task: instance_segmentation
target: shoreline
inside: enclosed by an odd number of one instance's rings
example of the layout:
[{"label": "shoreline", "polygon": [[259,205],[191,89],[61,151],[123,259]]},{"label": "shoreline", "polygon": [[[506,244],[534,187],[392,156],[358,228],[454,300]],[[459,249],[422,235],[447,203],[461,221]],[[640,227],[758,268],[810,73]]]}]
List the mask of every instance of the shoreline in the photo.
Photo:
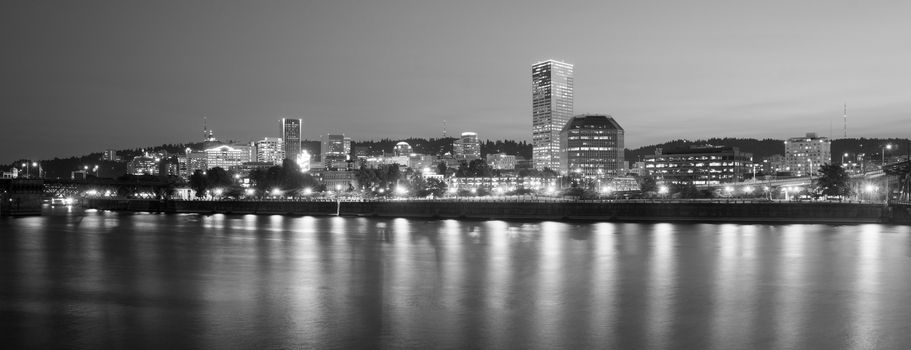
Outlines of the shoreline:
[{"label": "shoreline", "polygon": [[444,200],[360,201],[223,201],[142,200],[136,199],[88,199],[83,206],[88,209],[135,212],[246,215],[334,216],[351,217],[485,220],[621,222],[747,223],[756,224],[866,224],[870,223],[911,225],[911,207],[863,203],[814,202],[701,202],[553,201],[448,201]]}]

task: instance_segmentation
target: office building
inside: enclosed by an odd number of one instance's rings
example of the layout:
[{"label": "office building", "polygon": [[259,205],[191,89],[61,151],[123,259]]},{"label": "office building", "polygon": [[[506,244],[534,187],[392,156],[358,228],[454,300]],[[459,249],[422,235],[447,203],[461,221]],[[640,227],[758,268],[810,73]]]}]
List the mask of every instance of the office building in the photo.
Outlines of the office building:
[{"label": "office building", "polygon": [[223,145],[204,150],[205,158],[205,169],[220,167],[227,171],[233,166],[238,166],[252,160],[251,153],[252,155],[251,149],[252,147],[244,145]]},{"label": "office building", "polygon": [[348,167],[345,164],[349,158],[350,148],[350,138],[346,138],[343,134],[328,134],[324,140],[324,143],[322,147],[324,153],[322,159],[324,167],[328,169],[344,168]]},{"label": "office building", "polygon": [[151,155],[147,153],[135,157],[127,163],[127,173],[133,175],[159,175],[159,163],[161,160],[160,155]]},{"label": "office building", "polygon": [[302,119],[292,118],[281,118],[280,133],[283,143],[284,157],[293,161],[296,161],[301,152]]},{"label": "office building", "polygon": [[691,146],[687,148],[670,150],[656,149],[655,155],[646,156],[644,160],[646,171],[658,181],[678,184],[711,185],[743,181],[752,175],[752,154],[740,151],[738,147],[703,145],[705,146]]},{"label": "office building", "polygon": [[453,156],[461,160],[469,160],[479,159],[481,155],[480,141],[479,141],[477,133],[473,132],[462,132],[460,138],[453,143]]},{"label": "office building", "polygon": [[255,142],[255,153],[256,151],[255,162],[270,163],[277,165],[281,165],[285,157],[284,143],[282,138],[275,138],[268,137]]},{"label": "office building", "polygon": [[515,170],[517,161],[516,156],[502,153],[497,153],[495,154],[488,154],[486,158],[488,166],[492,169],[499,170]]},{"label": "office building", "polygon": [[545,168],[558,170],[560,155],[559,140],[560,132],[573,115],[573,65],[555,60],[548,60],[532,65],[532,123],[533,165],[535,169],[541,170]]},{"label": "office building", "polygon": [[785,143],[785,171],[790,173],[791,175],[800,177],[813,175],[824,164],[831,163],[831,142],[826,137],[818,137],[816,133],[807,133],[805,137],[796,137],[788,139]]},{"label": "office building", "polygon": [[624,175],[624,130],[611,115],[581,115],[572,118],[565,126],[560,133],[560,146],[559,171],[564,174],[589,178],[612,178],[617,176]]}]

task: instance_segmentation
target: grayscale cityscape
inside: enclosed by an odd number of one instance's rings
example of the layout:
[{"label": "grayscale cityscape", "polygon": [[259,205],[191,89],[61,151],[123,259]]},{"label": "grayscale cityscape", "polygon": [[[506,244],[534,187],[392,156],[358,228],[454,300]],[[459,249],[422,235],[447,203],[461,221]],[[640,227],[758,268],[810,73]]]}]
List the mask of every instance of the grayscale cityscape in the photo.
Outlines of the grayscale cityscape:
[{"label": "grayscale cityscape", "polygon": [[911,261],[911,107],[904,78],[911,75],[911,51],[901,34],[911,32],[911,4],[896,1],[735,4],[700,0],[695,3],[571,2],[566,4],[513,2],[419,3],[385,0],[370,3],[344,2],[257,3],[238,1],[127,3],[109,2],[12,2],[0,5],[0,28],[10,53],[0,60],[4,80],[0,124],[0,344],[9,349],[55,348],[572,349],[744,349],[817,348],[894,349],[910,347],[911,279],[903,270]]}]

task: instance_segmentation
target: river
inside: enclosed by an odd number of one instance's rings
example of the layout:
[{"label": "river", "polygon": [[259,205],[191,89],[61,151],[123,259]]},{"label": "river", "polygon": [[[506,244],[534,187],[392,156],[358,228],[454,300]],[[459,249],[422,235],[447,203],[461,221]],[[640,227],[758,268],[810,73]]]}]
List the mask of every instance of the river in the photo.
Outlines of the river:
[{"label": "river", "polygon": [[136,214],[60,208],[39,217],[0,218],[0,343],[6,348],[116,348],[397,349],[401,348],[630,349],[858,349],[911,347],[911,227],[884,225],[794,225],[473,221],[231,215]]}]

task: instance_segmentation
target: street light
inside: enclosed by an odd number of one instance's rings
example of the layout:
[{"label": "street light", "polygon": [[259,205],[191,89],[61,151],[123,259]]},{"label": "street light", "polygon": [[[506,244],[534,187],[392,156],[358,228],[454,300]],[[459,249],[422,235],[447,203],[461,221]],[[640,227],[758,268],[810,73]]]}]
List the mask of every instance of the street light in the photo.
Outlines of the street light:
[{"label": "street light", "polygon": [[870,194],[874,193],[877,189],[877,187],[871,184],[867,184],[865,187],[865,192],[869,194]]},{"label": "street light", "polygon": [[890,195],[889,188],[889,179],[885,171],[885,154],[886,150],[892,150],[892,144],[887,144],[883,147],[882,156],[882,161],[881,165],[883,173],[883,176],[885,184],[885,202],[888,203]]}]

